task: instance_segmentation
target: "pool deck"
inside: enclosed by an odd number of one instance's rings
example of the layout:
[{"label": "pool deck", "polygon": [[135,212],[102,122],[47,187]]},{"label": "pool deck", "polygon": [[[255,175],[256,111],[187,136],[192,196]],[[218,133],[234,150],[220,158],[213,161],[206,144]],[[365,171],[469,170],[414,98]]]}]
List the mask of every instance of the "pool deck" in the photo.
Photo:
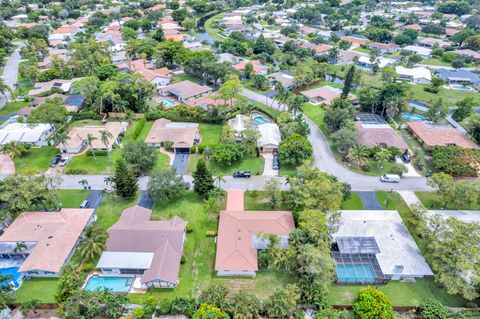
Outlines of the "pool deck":
[{"label": "pool deck", "polygon": [[118,275],[114,274],[106,274],[96,271],[92,272],[91,273],[90,272],[81,288],[85,290],[88,283],[91,277],[95,276],[102,277],[111,277],[124,278],[129,277],[127,278],[132,278],[132,282],[131,283],[128,291],[124,292],[114,292],[112,293],[125,294],[135,293],[139,294],[142,293],[146,293],[147,288],[142,288],[141,279],[142,277],[137,275],[119,274]]}]

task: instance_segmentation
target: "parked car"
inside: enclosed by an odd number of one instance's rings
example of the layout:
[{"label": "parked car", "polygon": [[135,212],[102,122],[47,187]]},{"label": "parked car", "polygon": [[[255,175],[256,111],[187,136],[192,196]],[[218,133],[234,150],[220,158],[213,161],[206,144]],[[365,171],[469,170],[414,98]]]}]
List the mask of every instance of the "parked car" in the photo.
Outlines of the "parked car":
[{"label": "parked car", "polygon": [[248,171],[237,171],[233,173],[233,177],[236,178],[249,178],[251,177],[251,173]]},{"label": "parked car", "polygon": [[278,170],[280,167],[280,163],[278,155],[275,154],[273,157],[272,168],[276,170]]},{"label": "parked car", "polygon": [[70,158],[61,158],[61,160],[59,162],[59,166],[62,167],[63,167],[69,162]]},{"label": "parked car", "polygon": [[409,155],[406,153],[404,153],[401,157],[401,158],[403,162],[408,164],[409,162],[410,164],[411,159]]},{"label": "parked car", "polygon": [[55,156],[51,161],[49,165],[50,167],[54,167],[55,166],[59,163],[62,158],[62,156],[60,155],[55,155]]},{"label": "parked car", "polygon": [[84,200],[80,206],[80,208],[89,208],[90,206],[90,202],[88,200]]},{"label": "parked car", "polygon": [[380,180],[381,182],[398,183],[400,182],[400,176],[395,174],[386,174],[382,176],[381,175]]}]

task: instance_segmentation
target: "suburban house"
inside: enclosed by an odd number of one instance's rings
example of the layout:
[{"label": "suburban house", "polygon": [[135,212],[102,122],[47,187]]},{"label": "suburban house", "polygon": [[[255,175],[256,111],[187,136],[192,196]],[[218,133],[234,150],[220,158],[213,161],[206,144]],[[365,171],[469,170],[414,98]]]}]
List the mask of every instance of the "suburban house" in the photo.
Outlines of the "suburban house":
[{"label": "suburban house", "polygon": [[288,211],[244,211],[244,192],[232,190],[228,192],[227,201],[227,210],[220,213],[218,230],[215,269],[218,276],[255,276],[258,269],[258,263],[257,256],[258,250],[264,250],[268,248],[269,242],[265,235],[270,234],[278,236],[279,242],[279,246],[283,248],[288,247],[288,241],[289,235],[294,231],[295,227],[292,213]]},{"label": "suburban house", "polygon": [[155,68],[154,64],[148,62],[144,59],[137,59],[139,60],[128,61],[117,65],[117,68],[121,71],[125,71],[135,73],[142,75],[145,79],[155,86],[157,90],[167,85],[171,82],[171,76],[169,68]]},{"label": "suburban house", "polygon": [[426,276],[432,276],[433,272],[425,260],[397,211],[355,211],[341,211],[340,226],[333,236],[334,245],[332,251],[332,256],[336,263],[336,284],[384,284],[391,280],[412,280]]},{"label": "suburban house", "polygon": [[185,80],[185,81],[174,83],[160,89],[160,93],[164,96],[171,96],[175,97],[178,101],[183,102],[199,97],[207,95],[213,92],[212,88],[208,86],[200,85],[189,80]]},{"label": "suburban house", "polygon": [[399,78],[400,81],[404,81],[419,84],[430,84],[431,82],[431,75],[430,71],[426,68],[422,67],[410,68],[406,68],[402,66],[397,66],[396,69],[396,73],[398,74]]},{"label": "suburban house", "polygon": [[184,243],[186,238],[186,228],[187,222],[176,215],[169,220],[150,221],[152,210],[137,205],[125,209],[117,223],[107,230],[109,235],[106,244],[106,249],[102,254],[96,267],[104,274],[112,275],[133,275],[140,281],[142,288],[175,288],[179,281],[179,272]]},{"label": "suburban house", "polygon": [[241,141],[242,139],[242,132],[252,127],[252,121],[251,117],[242,114],[238,114],[233,118],[228,120],[228,124],[231,130],[235,131],[235,136],[237,141]]},{"label": "suburban house", "polygon": [[329,106],[335,98],[341,96],[342,90],[328,86],[325,86],[317,88],[308,90],[300,92],[303,96],[307,98],[308,102],[309,102],[315,105],[324,104]]},{"label": "suburban house", "polygon": [[295,86],[295,77],[290,72],[286,71],[282,71],[274,73],[273,73],[267,76],[267,77],[272,85],[276,84],[275,83],[275,82],[279,82],[283,85],[286,90],[292,90]]},{"label": "suburban house", "polygon": [[452,51],[455,53],[460,56],[470,58],[476,61],[480,61],[480,53],[472,50],[470,49],[460,49],[462,50],[458,50]]},{"label": "suburban house", "polygon": [[245,69],[246,64],[251,63],[253,66],[253,72],[256,74],[262,75],[266,75],[268,72],[268,67],[262,64],[261,63],[260,61],[256,60],[246,61],[248,60],[243,60],[233,66],[237,71],[244,71]]},{"label": "suburban house", "polygon": [[53,89],[56,89],[64,93],[69,93],[72,88],[73,83],[80,79],[81,78],[74,78],[70,80],[61,79],[57,79],[46,82],[36,82],[34,85],[33,89],[29,91],[28,95],[33,97],[41,95],[50,91]]},{"label": "suburban house", "polygon": [[44,97],[35,97],[31,104],[32,107],[36,107],[41,105],[48,100],[52,99],[57,98],[61,99],[68,112],[78,112],[84,106],[85,98],[84,94],[78,94],[66,95],[57,93]]},{"label": "suburban house", "polygon": [[400,48],[399,46],[394,43],[384,43],[374,42],[367,45],[367,47],[371,49],[376,49],[380,50],[381,54],[388,54],[393,53],[399,50]]},{"label": "suburban house", "polygon": [[408,149],[408,145],[404,142],[400,135],[393,129],[392,129],[388,123],[380,124],[373,124],[363,123],[360,121],[355,122],[357,129],[357,142],[369,148],[377,147],[386,148],[390,147],[394,147],[398,149],[402,152]]},{"label": "suburban house", "polygon": [[[19,267],[18,272],[25,277],[58,277],[62,266],[69,261],[73,254],[85,227],[89,225],[95,220],[94,209],[63,209],[58,212],[25,212],[19,215],[0,237],[0,249],[1,263],[10,263],[11,267]],[[19,249],[18,243],[26,244],[24,249]]]},{"label": "suburban house", "polygon": [[281,140],[281,136],[279,128],[277,124],[271,123],[264,123],[266,124],[257,125],[256,128],[259,133],[259,137],[257,141],[257,146],[261,153],[271,153],[277,151]]},{"label": "suburban house", "polygon": [[340,66],[349,65],[353,64],[355,60],[361,58],[359,57],[364,56],[358,52],[354,51],[346,50],[342,50],[339,55],[335,62],[331,59],[329,59],[329,63],[340,65]]},{"label": "suburban house", "polygon": [[171,122],[170,120],[161,118],[155,121],[148,135],[145,140],[145,143],[157,147],[163,147],[166,142],[172,142],[174,151],[177,153],[188,153],[192,147],[200,142],[199,126],[198,123],[180,122]]},{"label": "suburban house", "polygon": [[365,68],[369,70],[373,69],[373,68],[375,64],[379,67],[377,68],[382,68],[386,66],[393,66],[396,61],[396,60],[393,59],[380,57],[372,61],[371,61],[370,57],[364,56],[360,56],[358,60],[357,66],[360,67]]},{"label": "suburban house", "polygon": [[39,147],[48,145],[48,141],[50,136],[54,133],[54,129],[52,125],[44,123],[37,124],[33,124],[21,123],[17,122],[17,117],[13,117],[7,122],[0,126],[0,145],[8,144],[8,143],[12,142],[24,144],[30,144],[34,146]]},{"label": "suburban house", "polygon": [[365,45],[368,41],[368,38],[362,36],[358,36],[352,35],[350,36],[342,36],[340,39],[344,41],[348,42],[355,46]]},{"label": "suburban house", "polygon": [[422,121],[414,121],[410,122],[407,122],[407,126],[410,133],[422,143],[427,149],[434,146],[460,146],[466,148],[479,148],[476,144],[470,140],[458,130],[449,125],[439,125]]},{"label": "suburban house", "polygon": [[452,42],[443,40],[442,39],[432,38],[426,37],[428,38],[422,38],[417,41],[420,46],[423,46],[428,48],[432,48],[436,45],[441,48],[444,48],[449,46],[452,45]]},{"label": "suburban house", "polygon": [[319,45],[315,47],[314,46],[315,53],[318,54],[325,54],[329,52],[332,47],[333,46],[327,45]]},{"label": "suburban house", "polygon": [[476,86],[480,86],[480,77],[478,74],[468,70],[462,69],[453,70],[445,69],[435,69],[435,74],[444,81],[449,84],[466,85]]},{"label": "suburban house", "polygon": [[[71,129],[66,140],[58,144],[57,147],[63,153],[67,153],[76,154],[81,152],[86,147],[95,150],[106,150],[111,151],[114,145],[118,143],[126,129],[128,124],[125,122],[108,122],[104,125],[89,125],[81,127],[75,127]],[[102,142],[102,131],[106,131],[110,133],[112,137],[108,139],[107,143]],[[89,135],[94,138],[94,139],[89,146],[87,141]]]},{"label": "suburban house", "polygon": [[410,45],[403,47],[402,50],[408,52],[412,54],[416,54],[420,56],[425,59],[430,57],[432,50],[423,46],[411,45]]}]

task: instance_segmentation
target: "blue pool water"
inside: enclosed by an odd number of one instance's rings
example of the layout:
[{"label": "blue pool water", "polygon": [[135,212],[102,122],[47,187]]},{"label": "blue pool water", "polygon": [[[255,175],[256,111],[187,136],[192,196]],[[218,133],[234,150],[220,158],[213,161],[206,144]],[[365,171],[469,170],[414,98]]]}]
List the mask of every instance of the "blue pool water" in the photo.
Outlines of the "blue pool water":
[{"label": "blue pool water", "polygon": [[12,267],[10,268],[4,268],[0,269],[0,274],[4,276],[9,276],[9,282],[11,282],[15,287],[19,287],[20,285],[19,279],[21,276],[21,275],[18,271],[19,268],[17,267]]},{"label": "blue pool water", "polygon": [[470,90],[471,89],[467,86],[461,85],[451,85],[451,88],[455,90],[459,90],[464,91]]},{"label": "blue pool water", "polygon": [[165,107],[170,108],[174,107],[175,105],[175,103],[168,99],[164,99],[160,100],[160,104],[161,102]]},{"label": "blue pool water", "polygon": [[259,125],[262,124],[270,123],[270,121],[265,118],[261,116],[255,116],[254,119],[255,124]]},{"label": "blue pool water", "polygon": [[401,114],[402,118],[409,120],[416,121],[422,121],[426,120],[426,117],[422,115],[419,114],[403,113]]},{"label": "blue pool water", "polygon": [[374,270],[372,266],[368,264],[339,264],[336,266],[336,270],[337,278],[338,282],[347,283],[353,283],[357,282],[368,283],[374,283],[376,278]]},{"label": "blue pool water", "polygon": [[106,288],[113,292],[128,292],[132,284],[133,278],[131,277],[116,277],[98,276],[94,275],[89,278],[87,283],[84,289],[88,291],[94,291],[98,289],[102,289]]}]

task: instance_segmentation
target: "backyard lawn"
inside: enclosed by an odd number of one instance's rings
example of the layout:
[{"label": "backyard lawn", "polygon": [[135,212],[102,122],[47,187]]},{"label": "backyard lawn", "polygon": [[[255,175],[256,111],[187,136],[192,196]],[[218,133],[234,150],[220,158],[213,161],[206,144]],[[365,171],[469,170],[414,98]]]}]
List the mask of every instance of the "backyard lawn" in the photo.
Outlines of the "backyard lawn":
[{"label": "backyard lawn", "polygon": [[58,191],[58,195],[59,201],[61,204],[63,208],[78,208],[81,204],[87,197],[90,191],[86,190],[72,190],[62,189]]},{"label": "backyard lawn", "polygon": [[53,278],[33,278],[35,279],[25,280],[20,287],[20,288],[15,291],[15,303],[21,303],[35,299],[39,299],[41,303],[55,303],[54,296],[56,292],[58,284],[58,280]]},{"label": "backyard lawn", "polygon": [[[435,298],[447,306],[464,306],[466,301],[461,297],[449,295],[445,290],[439,288],[435,283],[433,278],[425,278],[412,283],[392,281],[385,285],[375,286],[387,295],[395,306],[414,306],[428,298]],[[329,300],[332,304],[343,305],[349,305],[353,303],[357,300],[359,290],[366,287],[364,286],[345,286],[335,285],[330,288],[329,295]]]},{"label": "backyard lawn", "polygon": [[445,208],[444,206],[445,202],[442,202],[434,192],[415,192],[416,195],[422,203],[426,209],[430,209],[437,210],[444,209],[459,210],[457,209],[464,210],[479,210],[478,205],[473,204],[470,207],[466,206],[454,206],[448,204],[448,202]]},{"label": "backyard lawn", "polygon": [[10,102],[5,104],[0,110],[0,116],[8,116],[16,112],[22,108],[24,108],[28,106],[30,104],[27,102],[22,101],[18,101],[16,102]]},{"label": "backyard lawn", "polygon": [[[217,163],[211,159],[207,161],[207,166],[210,171],[213,175],[220,173],[224,175],[232,175],[235,171],[242,170],[250,171],[252,175],[260,175],[263,173],[264,165],[264,159],[262,158],[251,156],[247,156],[239,161],[234,162],[229,166],[223,166]],[[189,156],[189,161],[187,170],[187,174],[192,174],[195,170],[199,159],[204,156],[198,154],[194,154]]]},{"label": "backyard lawn", "polygon": [[439,88],[439,92],[436,94],[424,91],[425,85],[416,84],[418,85],[409,85],[410,90],[412,99],[418,100],[427,104],[436,101],[441,97],[445,106],[446,105],[449,107],[454,107],[457,102],[462,100],[467,97],[473,97],[476,103],[476,104],[480,104],[480,96],[476,93],[471,93],[467,92],[448,89],[441,87]]},{"label": "backyard lawn", "polygon": [[145,140],[149,133],[154,123],[153,121],[149,121],[147,122],[146,122],[142,130],[138,136],[136,140],[137,141],[145,141]]},{"label": "backyard lawn", "polygon": [[222,126],[221,125],[213,124],[203,124],[203,123],[199,125],[199,129],[202,140],[201,139],[201,144],[217,144],[220,142],[222,130]]},{"label": "backyard lawn", "polygon": [[190,82],[198,83],[200,82],[198,78],[194,77],[193,75],[182,73],[183,74],[178,74],[174,75],[172,84],[173,83],[176,83],[181,82],[187,80],[192,81]]},{"label": "backyard lawn", "polygon": [[30,148],[27,153],[21,156],[15,157],[14,161],[17,172],[23,172],[30,169],[40,170],[42,171],[47,170],[50,162],[55,155],[59,153],[59,150],[52,146],[44,146],[39,148]]}]

